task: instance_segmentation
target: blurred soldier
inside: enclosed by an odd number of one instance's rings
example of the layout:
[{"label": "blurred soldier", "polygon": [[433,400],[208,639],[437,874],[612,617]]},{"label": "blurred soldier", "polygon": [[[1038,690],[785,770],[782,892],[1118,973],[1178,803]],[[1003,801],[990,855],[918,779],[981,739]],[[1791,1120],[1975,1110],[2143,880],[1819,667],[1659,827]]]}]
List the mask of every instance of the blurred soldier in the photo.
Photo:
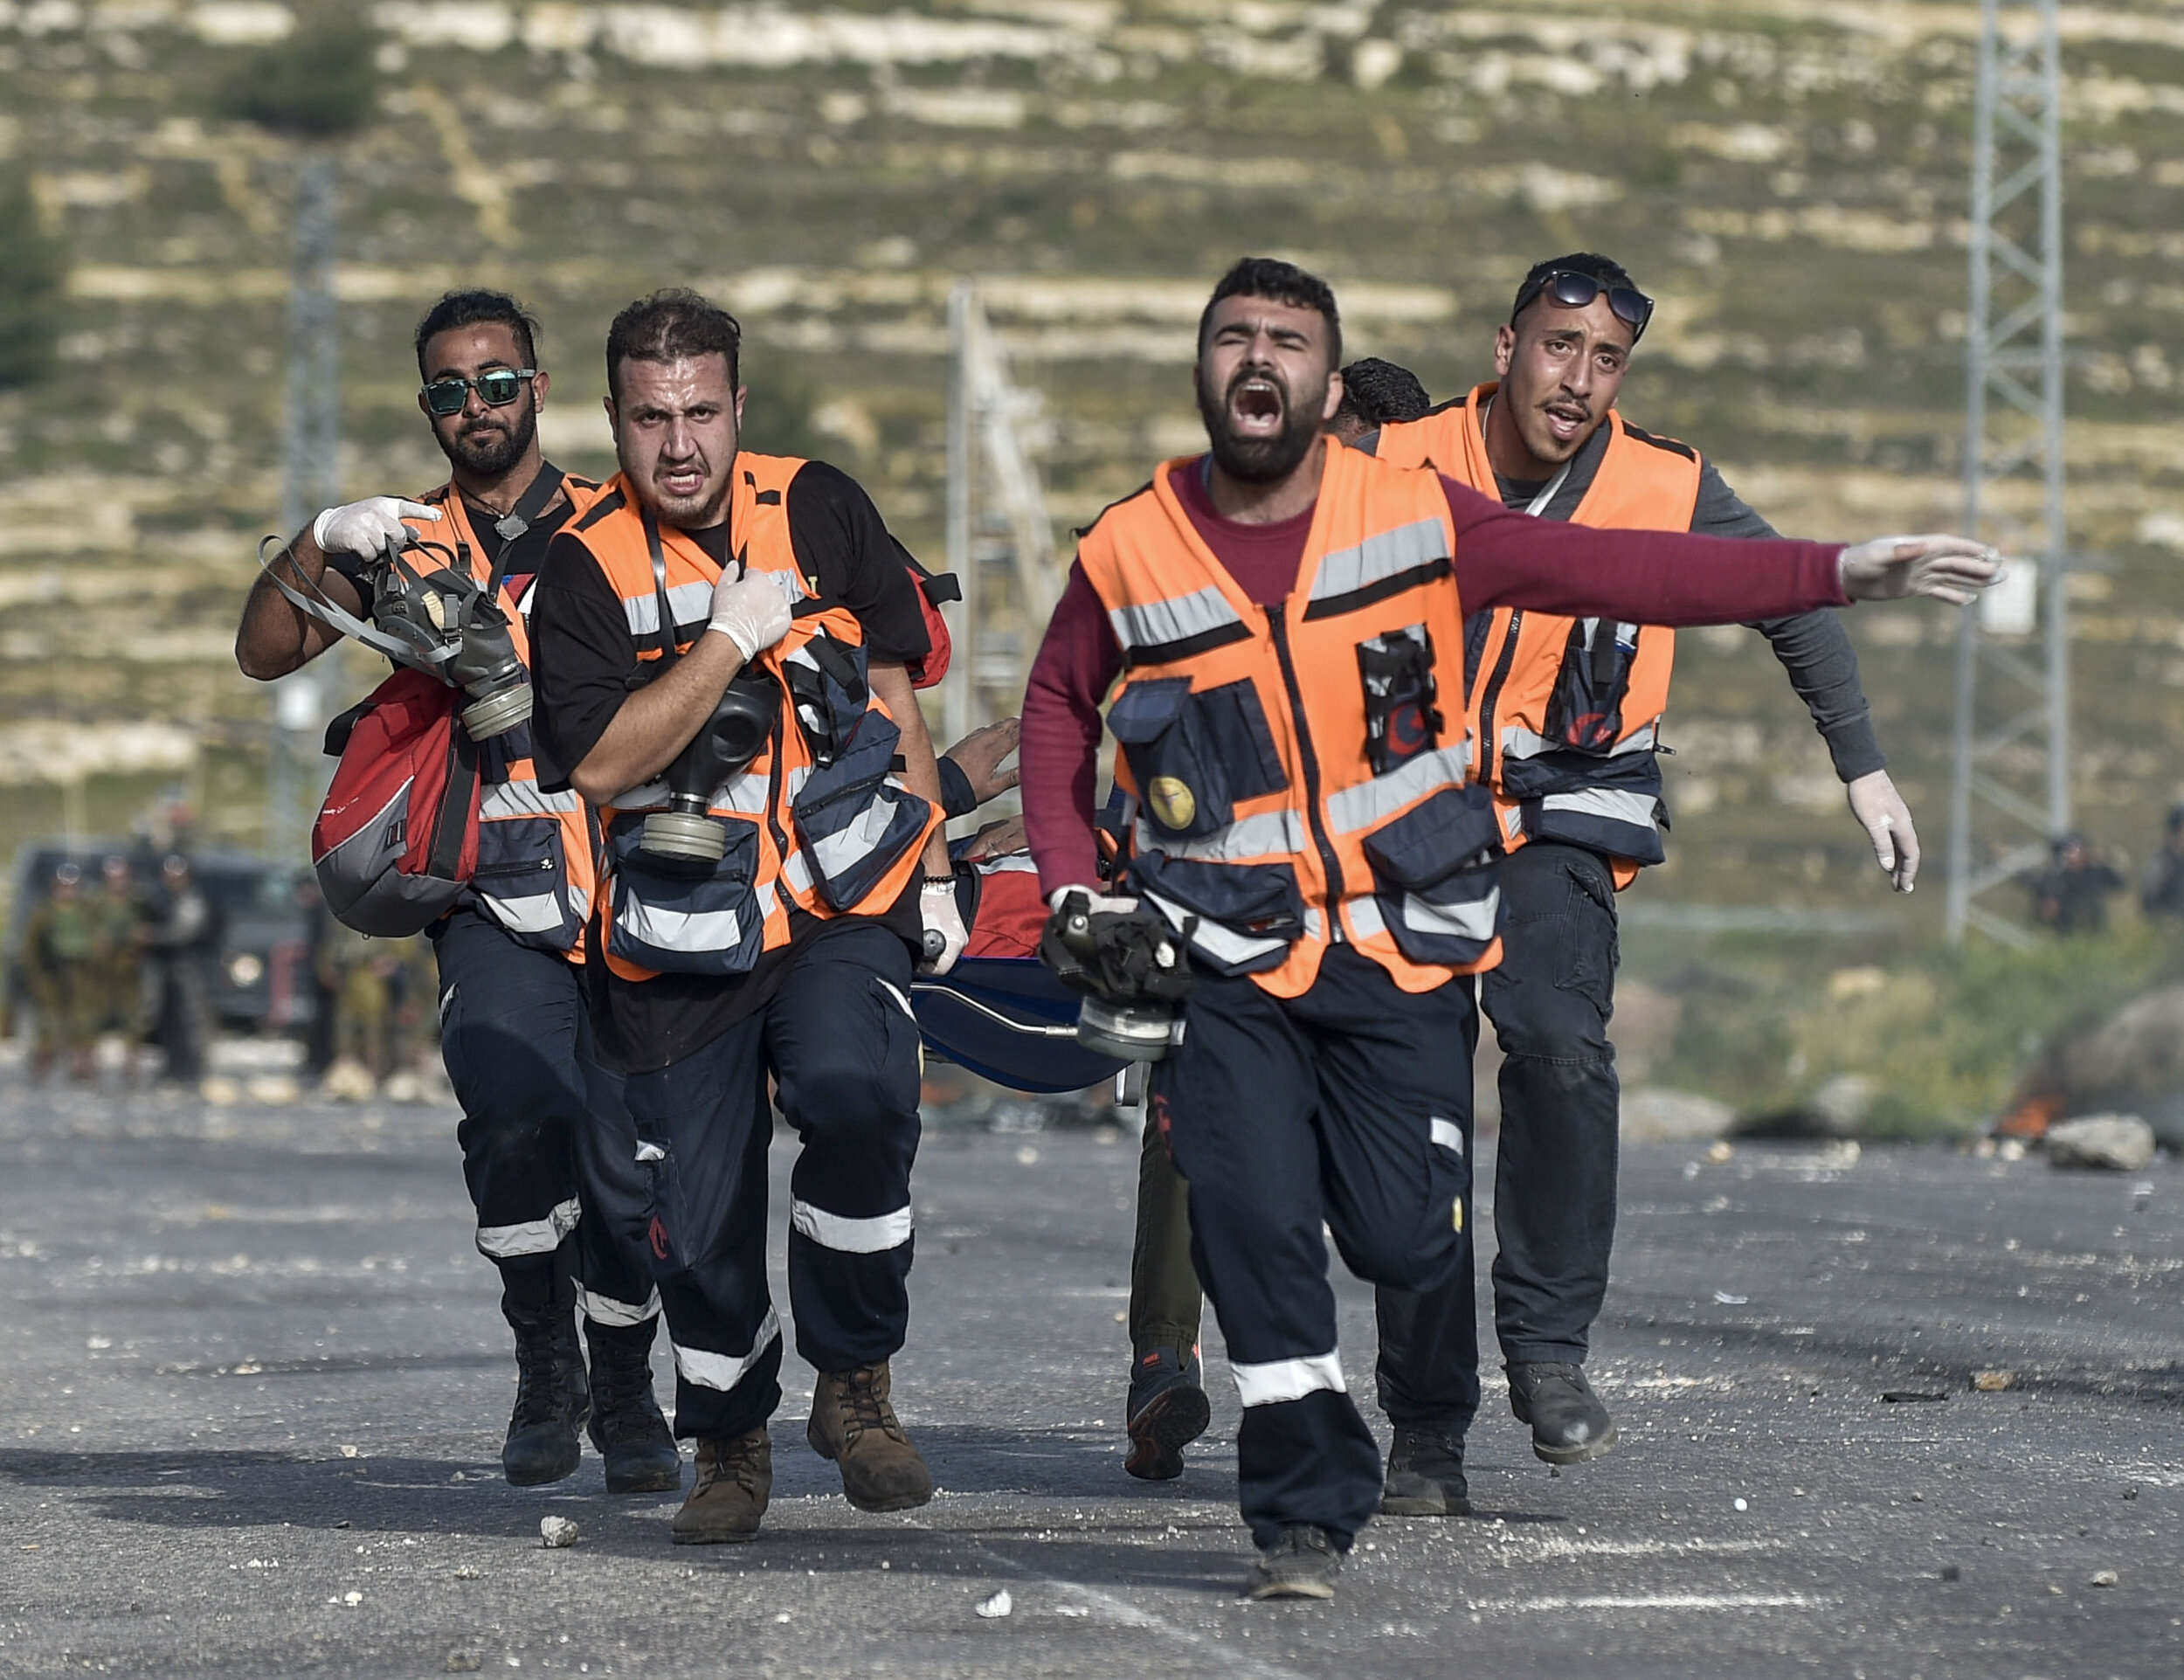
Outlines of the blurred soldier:
[{"label": "blurred soldier", "polygon": [[2184,803],[2173,806],[2166,815],[2162,846],[2148,864],[2141,906],[2148,916],[2184,920]]},{"label": "blurred soldier", "polygon": [[144,904],[143,947],[156,974],[156,1005],[152,1040],[164,1053],[163,1078],[194,1087],[202,1077],[211,1024],[208,1017],[221,926],[216,906],[197,881],[187,857],[174,852],[162,860],[158,881]]},{"label": "blurred soldier", "polygon": [[[530,726],[522,724],[482,744],[479,856],[471,891],[428,931],[438,964],[439,1049],[464,1115],[457,1133],[477,1220],[476,1246],[500,1270],[502,1312],[515,1337],[519,1385],[501,1455],[505,1476],[517,1486],[557,1482],[577,1469],[586,1421],[611,1492],[667,1491],[681,1485],[680,1457],[653,1395],[650,1357],[660,1310],[646,1244],[633,1137],[618,1084],[595,1060],[584,1003],[584,929],[593,890],[591,814],[573,793],[543,792]],[[591,507],[599,487],[543,460],[536,428],[551,383],[536,354],[536,322],[508,294],[476,289],[445,295],[417,326],[418,404],[450,467],[449,480],[418,503],[379,496],[322,512],[274,563],[296,587],[315,588],[354,614],[364,612],[363,563],[387,543],[420,536],[465,557],[476,582],[494,586],[521,660],[531,588],[553,536]],[[267,681],[296,669],[338,638],[261,577],[246,605],[236,647],[245,674]],[[337,1000],[342,1037],[372,1041],[384,1073],[385,985],[360,981]]]},{"label": "blurred soldier", "polygon": [[76,864],[66,861],[54,870],[49,895],[34,909],[24,934],[23,955],[26,984],[36,1007],[36,1034],[32,1066],[33,1077],[43,1081],[63,1055],[72,1076],[88,1081],[93,1075],[93,1057],[104,1001],[100,952],[100,908],[80,897],[80,871]]},{"label": "blurred soldier", "polygon": [[2049,866],[2029,879],[2035,921],[2062,937],[2098,934],[2105,930],[2108,899],[2124,887],[2123,878],[2084,834],[2071,833],[2052,842]]},{"label": "blurred soldier", "polygon": [[135,1047],[142,1028],[142,915],[128,859],[115,854],[102,861],[100,894],[97,902],[99,960],[105,994],[100,1030],[119,1035],[125,1047],[125,1078],[134,1067]]}]

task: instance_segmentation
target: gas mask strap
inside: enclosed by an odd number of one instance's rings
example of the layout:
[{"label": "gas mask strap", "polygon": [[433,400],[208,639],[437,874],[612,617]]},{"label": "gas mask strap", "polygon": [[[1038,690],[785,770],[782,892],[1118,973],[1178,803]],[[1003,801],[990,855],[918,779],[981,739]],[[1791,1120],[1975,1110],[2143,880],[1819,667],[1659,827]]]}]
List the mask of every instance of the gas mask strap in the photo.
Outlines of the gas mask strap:
[{"label": "gas mask strap", "polygon": [[665,660],[672,664],[683,651],[676,637],[676,630],[667,583],[664,550],[658,524],[653,515],[646,511],[641,515],[654,580],[657,619],[656,645]]},{"label": "gas mask strap", "polygon": [[287,551],[285,548],[268,563],[261,543],[259,557],[261,571],[292,605],[316,620],[400,664],[427,669],[452,657],[454,648],[428,653],[355,617],[323,594],[308,596],[281,578],[275,568]]}]

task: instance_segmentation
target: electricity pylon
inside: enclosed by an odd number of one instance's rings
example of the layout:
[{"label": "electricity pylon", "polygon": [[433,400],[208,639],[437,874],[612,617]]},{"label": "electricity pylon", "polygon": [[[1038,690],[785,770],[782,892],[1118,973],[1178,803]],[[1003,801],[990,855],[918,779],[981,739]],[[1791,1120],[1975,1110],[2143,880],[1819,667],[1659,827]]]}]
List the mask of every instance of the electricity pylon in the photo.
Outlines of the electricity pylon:
[{"label": "electricity pylon", "polygon": [[[1981,895],[2042,863],[2071,822],[2067,554],[2064,509],[2062,196],[2057,0],[1983,0],[1972,181],[1964,465],[1966,532],[1994,543],[2014,556],[2014,577],[1961,614],[1958,647],[1946,930],[1954,944],[1972,927],[2015,947],[2030,944],[2026,929],[1978,902]],[[2005,488],[2021,482],[2038,488],[2035,515]]]},{"label": "electricity pylon", "polygon": [[[287,312],[287,371],[281,444],[280,536],[290,538],[316,510],[339,502],[340,343],[335,286],[337,253],[336,163],[328,152],[313,150],[298,165],[294,214],[291,283]],[[307,864],[309,813],[301,808],[306,793],[314,792],[315,734],[322,721],[319,678],[308,668],[277,681],[271,697],[266,851],[272,861],[294,868]]]},{"label": "electricity pylon", "polygon": [[1061,588],[1052,529],[1026,432],[1040,410],[1039,394],[1016,386],[973,282],[964,279],[951,289],[946,522],[948,563],[962,587],[963,599],[953,611],[954,675],[943,688],[950,741],[986,721],[1020,711],[1028,669]]}]

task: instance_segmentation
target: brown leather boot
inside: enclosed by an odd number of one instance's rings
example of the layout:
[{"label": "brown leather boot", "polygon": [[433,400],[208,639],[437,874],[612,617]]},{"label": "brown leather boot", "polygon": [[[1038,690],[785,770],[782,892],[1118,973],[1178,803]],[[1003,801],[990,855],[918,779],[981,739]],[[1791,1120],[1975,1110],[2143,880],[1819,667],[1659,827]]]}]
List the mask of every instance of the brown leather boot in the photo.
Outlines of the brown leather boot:
[{"label": "brown leather boot", "polygon": [[819,1374],[806,1440],[816,1453],[838,1463],[847,1497],[855,1508],[874,1513],[904,1510],[925,1504],[933,1494],[930,1471],[899,1423],[889,1400],[891,1383],[888,1365],[884,1362],[845,1372]]},{"label": "brown leather boot", "polygon": [[771,1484],[771,1448],[767,1430],[763,1425],[738,1437],[703,1437],[697,1445],[695,1485],[671,1524],[673,1542],[679,1545],[743,1542],[754,1539],[770,1499]]}]

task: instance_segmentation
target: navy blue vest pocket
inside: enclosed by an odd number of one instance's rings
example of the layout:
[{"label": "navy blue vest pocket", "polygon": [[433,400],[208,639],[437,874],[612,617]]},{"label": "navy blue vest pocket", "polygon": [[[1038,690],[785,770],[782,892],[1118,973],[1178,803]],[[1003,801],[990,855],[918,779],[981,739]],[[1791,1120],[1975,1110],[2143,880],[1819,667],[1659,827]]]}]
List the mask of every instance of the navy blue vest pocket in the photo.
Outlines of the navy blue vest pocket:
[{"label": "navy blue vest pocket", "polygon": [[1158,835],[1172,840],[1201,839],[1226,826],[1234,818],[1234,802],[1280,791],[1289,785],[1254,685],[1248,679],[1194,693],[1188,677],[1146,679],[1129,685],[1110,708],[1109,722],[1130,768],[1143,809]]},{"label": "navy blue vest pocket", "polygon": [[1279,966],[1303,930],[1303,902],[1293,867],[1288,863],[1241,865],[1171,857],[1152,849],[1134,854],[1128,868],[1130,887],[1146,895],[1199,921],[1190,940],[1192,954],[1220,974],[1241,974]]},{"label": "navy blue vest pocket", "polygon": [[479,828],[478,861],[471,882],[473,892],[488,915],[522,944],[559,954],[573,949],[585,920],[569,900],[563,825],[553,816],[533,815],[480,821]]},{"label": "navy blue vest pocket", "polygon": [[1503,760],[1503,791],[1520,802],[1525,833],[1532,838],[1562,840],[1643,865],[1659,863],[1666,856],[1661,833],[1668,826],[1659,763],[1653,751],[1641,750],[1603,758],[1571,752],[1550,752],[1531,758]]},{"label": "navy blue vest pocket", "polygon": [[1496,817],[1489,791],[1476,784],[1441,791],[1414,809],[1365,837],[1363,846],[1373,870],[1376,903],[1389,935],[1402,955],[1416,962],[1465,966],[1483,956],[1501,930]]},{"label": "navy blue vest pocket", "polygon": [[723,976],[746,972],[755,966],[764,949],[764,913],[755,884],[759,840],[755,822],[726,819],[727,851],[716,864],[693,864],[660,857],[641,849],[644,811],[618,813],[606,830],[611,875],[607,943],[609,951],[630,963],[661,971]]},{"label": "navy blue vest pocket", "polygon": [[858,732],[869,705],[866,650],[821,633],[780,662],[782,672],[791,697],[797,720],[816,763],[822,767],[831,764]]},{"label": "navy blue vest pocket", "polygon": [[857,909],[886,875],[923,836],[931,808],[929,803],[888,779],[900,744],[900,729],[881,713],[867,710],[845,748],[827,764],[813,769],[792,803],[792,822],[819,896],[834,910],[846,912]]}]

